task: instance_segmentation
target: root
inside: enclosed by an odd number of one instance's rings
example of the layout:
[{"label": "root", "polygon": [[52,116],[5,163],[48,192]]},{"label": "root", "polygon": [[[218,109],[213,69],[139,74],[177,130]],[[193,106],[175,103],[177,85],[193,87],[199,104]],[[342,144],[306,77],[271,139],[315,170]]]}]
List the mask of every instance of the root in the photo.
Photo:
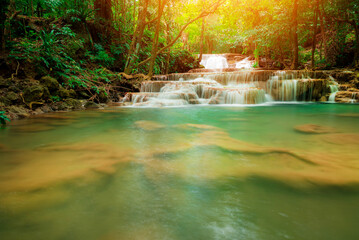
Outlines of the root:
[{"label": "root", "polygon": [[24,104],[30,108],[31,111],[32,109],[33,104],[42,105],[45,103],[43,102],[32,102],[28,103],[24,100],[23,93],[20,93],[20,97],[21,97]]},{"label": "root", "polygon": [[12,80],[14,81],[14,77],[16,76],[17,77],[18,76],[18,72],[20,65],[20,64],[17,60],[17,65],[16,72],[11,75]]},{"label": "root", "polygon": [[144,80],[150,80],[151,78],[149,76],[142,74],[129,75],[123,72],[122,72],[118,74],[119,76],[123,77],[128,80],[142,78]]}]

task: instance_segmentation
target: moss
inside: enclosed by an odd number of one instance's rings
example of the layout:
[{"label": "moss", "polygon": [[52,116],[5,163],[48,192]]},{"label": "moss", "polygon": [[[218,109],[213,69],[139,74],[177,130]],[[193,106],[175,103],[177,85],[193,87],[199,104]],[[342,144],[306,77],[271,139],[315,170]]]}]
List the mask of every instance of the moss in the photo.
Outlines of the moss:
[{"label": "moss", "polygon": [[69,98],[70,99],[66,99],[65,102],[71,109],[76,110],[83,110],[84,108],[80,100]]},{"label": "moss", "polygon": [[60,86],[57,80],[49,76],[44,76],[46,77],[42,77],[40,81],[42,84],[43,85],[48,88],[50,92],[58,90],[60,87]]},{"label": "moss", "polygon": [[92,101],[87,101],[84,107],[87,109],[97,109],[101,107],[100,105]]},{"label": "moss", "polygon": [[60,87],[60,89],[56,92],[59,97],[63,99],[69,98],[70,96],[70,91],[62,87]]}]

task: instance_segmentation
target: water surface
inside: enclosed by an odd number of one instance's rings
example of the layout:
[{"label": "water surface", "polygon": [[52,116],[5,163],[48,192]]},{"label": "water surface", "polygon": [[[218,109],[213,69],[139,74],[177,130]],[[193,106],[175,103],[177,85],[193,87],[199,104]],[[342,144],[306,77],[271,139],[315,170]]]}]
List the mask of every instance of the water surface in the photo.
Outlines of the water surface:
[{"label": "water surface", "polygon": [[[359,239],[359,125],[359,105],[321,104],[280,104],[282,105],[247,107],[192,107],[153,109],[149,108],[121,108],[90,111],[52,114],[14,122],[0,132],[0,239],[211,239],[326,239]],[[311,133],[313,125],[319,125]]]}]

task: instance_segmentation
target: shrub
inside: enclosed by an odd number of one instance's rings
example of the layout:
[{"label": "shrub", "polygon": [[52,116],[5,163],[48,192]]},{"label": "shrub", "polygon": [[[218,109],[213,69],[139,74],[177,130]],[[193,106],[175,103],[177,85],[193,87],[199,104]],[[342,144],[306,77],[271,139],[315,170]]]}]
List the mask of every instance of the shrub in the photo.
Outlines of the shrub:
[{"label": "shrub", "polygon": [[6,116],[4,111],[0,111],[0,121],[1,125],[6,125],[6,121],[10,122],[10,119]]}]

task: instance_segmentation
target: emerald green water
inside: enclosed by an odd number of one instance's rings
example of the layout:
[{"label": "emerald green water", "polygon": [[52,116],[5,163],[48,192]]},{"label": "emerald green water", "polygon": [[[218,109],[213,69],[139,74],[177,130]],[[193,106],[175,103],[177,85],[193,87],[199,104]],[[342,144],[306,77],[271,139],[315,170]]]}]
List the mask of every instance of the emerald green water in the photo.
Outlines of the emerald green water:
[{"label": "emerald green water", "polygon": [[[321,104],[282,105],[249,107],[193,107],[154,109],[144,108],[119,108],[91,111],[50,114],[37,118],[15,121],[5,129],[0,130],[0,239],[88,239],[197,239],[262,239],[266,240],[291,239],[325,240],[334,239],[359,239],[359,105]],[[325,127],[327,131],[318,134],[298,132],[295,127],[313,123]]]}]

